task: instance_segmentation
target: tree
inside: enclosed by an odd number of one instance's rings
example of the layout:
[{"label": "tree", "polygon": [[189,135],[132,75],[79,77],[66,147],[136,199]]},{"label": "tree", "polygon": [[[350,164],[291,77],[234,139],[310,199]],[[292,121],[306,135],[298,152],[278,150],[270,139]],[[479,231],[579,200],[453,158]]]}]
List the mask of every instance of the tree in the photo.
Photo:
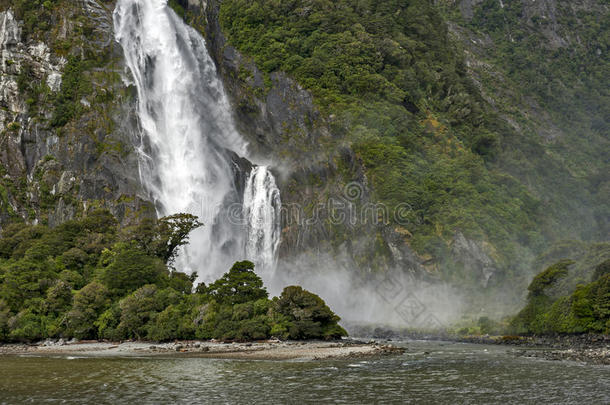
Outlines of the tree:
[{"label": "tree", "polygon": [[154,285],[145,285],[134,292],[120,302],[121,316],[118,328],[122,335],[129,338],[134,337],[140,339],[145,338],[147,334],[146,325],[156,314],[164,309],[163,303],[161,303],[158,296],[158,288]]},{"label": "tree", "polygon": [[57,315],[66,311],[71,307],[73,298],[71,286],[66,281],[58,280],[55,284],[47,290],[45,305],[46,312],[52,314]]},{"label": "tree", "polygon": [[169,277],[169,287],[183,294],[191,294],[193,287],[193,283],[197,277],[197,273],[190,274],[190,276],[184,273],[176,271],[173,271]]},{"label": "tree", "polygon": [[[150,337],[150,331],[155,329],[155,320],[159,313],[165,310],[168,306],[179,304],[182,298],[179,293],[171,289],[160,290],[156,285],[145,285],[132,293],[121,301],[119,305],[121,310],[120,323],[117,328],[121,336],[140,339]],[[157,335],[162,336],[163,334],[158,329],[153,331]],[[174,338],[181,338],[175,334]]]},{"label": "tree", "polygon": [[575,263],[571,260],[563,260],[551,266],[550,266],[545,270],[534,277],[528,288],[529,293],[528,297],[530,298],[549,294],[549,290],[556,285],[563,278],[568,275],[568,268]]},{"label": "tree", "polygon": [[4,300],[14,312],[19,312],[29,299],[41,297],[46,293],[47,288],[53,285],[57,276],[53,262],[48,260],[40,261],[35,261],[28,258],[19,260],[9,264],[5,267],[0,286],[0,298]]},{"label": "tree", "polygon": [[225,304],[232,305],[244,303],[250,301],[255,301],[262,298],[267,298],[268,294],[260,277],[253,271],[255,266],[251,261],[241,261],[234,264],[228,273],[225,273],[221,278],[210,285],[207,290],[210,295],[220,303]]},{"label": "tree", "polygon": [[275,312],[286,317],[288,321],[287,327],[288,331],[288,337],[292,339],[306,339],[319,338],[332,339],[339,338],[347,335],[346,331],[337,324],[340,319],[326,304],[320,297],[298,286],[290,286],[285,288],[279,298],[275,300]]},{"label": "tree", "polygon": [[156,220],[152,219],[144,219],[138,225],[128,228],[124,231],[124,240],[133,241],[142,249],[150,255],[160,257],[167,265],[172,265],[175,259],[179,247],[188,244],[189,233],[203,225],[203,223],[199,222],[196,216],[189,214],[176,214]]},{"label": "tree", "polygon": [[109,265],[101,271],[100,279],[110,290],[115,296],[122,296],[144,285],[159,283],[167,276],[167,269],[163,261],[157,257],[151,256],[140,249],[133,243],[118,243],[108,254],[111,256]]},{"label": "tree", "polygon": [[97,329],[94,323],[102,312],[107,308],[110,303],[109,290],[103,285],[95,280],[84,287],[75,294],[73,308],[66,314],[67,334],[80,339],[97,337]]}]

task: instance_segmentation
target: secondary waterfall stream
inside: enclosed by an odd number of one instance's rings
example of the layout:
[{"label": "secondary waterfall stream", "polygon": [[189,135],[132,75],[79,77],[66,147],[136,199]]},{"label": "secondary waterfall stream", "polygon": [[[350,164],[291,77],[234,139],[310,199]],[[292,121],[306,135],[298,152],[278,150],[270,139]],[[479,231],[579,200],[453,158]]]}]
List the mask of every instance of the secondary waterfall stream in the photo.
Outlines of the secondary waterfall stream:
[{"label": "secondary waterfall stream", "polygon": [[[114,13],[115,38],[120,43],[137,92],[137,111],[141,128],[139,151],[141,180],[154,202],[159,216],[181,213],[190,213],[198,216],[205,226],[192,233],[189,246],[181,252],[177,265],[178,269],[189,273],[197,271],[202,279],[207,281],[226,271],[234,261],[245,259],[253,260],[263,273],[272,274],[275,265],[280,233],[279,214],[281,206],[279,192],[271,172],[265,166],[254,166],[244,186],[237,183],[235,158],[247,154],[247,144],[236,130],[231,113],[231,107],[203,38],[198,32],[183,22],[167,5],[167,0],[119,0]],[[235,204],[242,204],[242,210],[235,210]]]},{"label": "secondary waterfall stream", "polygon": [[243,204],[245,221],[248,225],[248,231],[246,237],[246,256],[255,258],[257,265],[263,269],[268,275],[276,266],[276,254],[280,239],[280,210],[281,206],[280,195],[273,176],[265,166],[258,166],[252,170],[246,185]]}]

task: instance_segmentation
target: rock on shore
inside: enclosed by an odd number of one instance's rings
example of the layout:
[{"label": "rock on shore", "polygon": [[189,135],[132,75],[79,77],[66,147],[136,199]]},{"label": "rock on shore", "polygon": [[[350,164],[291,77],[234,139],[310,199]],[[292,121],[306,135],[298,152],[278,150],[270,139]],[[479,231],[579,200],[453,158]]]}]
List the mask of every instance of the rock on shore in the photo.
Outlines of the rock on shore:
[{"label": "rock on shore", "polygon": [[563,360],[584,362],[584,363],[600,365],[610,365],[610,349],[597,348],[595,349],[577,349],[555,350],[516,350],[514,353],[518,356],[530,358],[536,358],[559,361]]}]

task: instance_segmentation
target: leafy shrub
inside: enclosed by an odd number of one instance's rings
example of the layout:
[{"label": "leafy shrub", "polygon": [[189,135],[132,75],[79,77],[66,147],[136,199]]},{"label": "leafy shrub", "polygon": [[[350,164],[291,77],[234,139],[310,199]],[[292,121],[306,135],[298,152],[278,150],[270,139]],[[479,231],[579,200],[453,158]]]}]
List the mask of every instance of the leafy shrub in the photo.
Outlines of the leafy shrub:
[{"label": "leafy shrub", "polygon": [[233,305],[257,300],[268,296],[266,289],[263,286],[263,281],[253,272],[254,264],[248,261],[236,262],[227,274],[224,275],[218,280],[210,285],[207,290],[209,294],[221,304]]},{"label": "leafy shrub", "polygon": [[557,296],[547,291],[567,274],[567,267],[571,265],[572,261],[561,261],[536,276],[530,285],[530,292],[526,306],[511,322],[511,326],[514,332],[529,334],[550,334],[559,333],[563,334],[584,333],[610,333],[610,274],[602,274],[597,280],[585,285],[578,285],[570,294]]},{"label": "leafy shrub", "polygon": [[102,284],[94,280],[77,292],[74,297],[74,303],[71,310],[66,314],[67,334],[74,337],[79,338],[95,337],[97,331],[94,324],[103,311],[108,307],[111,302],[109,290]]},{"label": "leafy shrub", "polygon": [[274,310],[278,313],[286,317],[287,336],[292,339],[308,339],[317,338],[332,339],[347,335],[346,331],[338,326],[339,317],[333,313],[320,297],[312,293],[297,286],[290,286],[285,288],[279,298],[274,301]]},{"label": "leafy shrub", "polygon": [[100,279],[110,290],[115,295],[122,296],[146,284],[152,284],[160,282],[166,274],[167,270],[164,263],[159,258],[151,256],[136,247],[132,244],[120,244],[114,246],[112,253],[112,258],[109,265],[104,268],[101,273]]}]

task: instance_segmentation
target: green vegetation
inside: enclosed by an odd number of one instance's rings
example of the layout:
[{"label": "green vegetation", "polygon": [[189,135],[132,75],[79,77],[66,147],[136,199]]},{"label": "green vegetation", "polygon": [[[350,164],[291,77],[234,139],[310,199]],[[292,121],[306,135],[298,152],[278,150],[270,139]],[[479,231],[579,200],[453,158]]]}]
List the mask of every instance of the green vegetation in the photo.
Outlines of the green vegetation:
[{"label": "green vegetation", "polygon": [[447,27],[437,9],[427,0],[346,1],[297,1],[281,2],[270,0],[226,0],[221,3],[220,20],[229,42],[251,58],[265,74],[284,70],[311,92],[317,105],[332,118],[331,126],[335,135],[348,140],[365,166],[377,199],[395,211],[406,204],[412,208],[403,219],[399,212],[391,217],[413,235],[411,245],[420,253],[430,254],[438,259],[449,256],[449,244],[458,229],[471,238],[491,241],[498,249],[499,258],[507,268],[520,243],[538,249],[544,239],[541,233],[539,202],[515,179],[496,170],[492,164],[509,129],[487,107],[476,87],[467,75],[464,59],[449,38]]},{"label": "green vegetation", "polygon": [[176,14],[184,20],[190,25],[198,29],[203,32],[206,22],[204,16],[200,14],[194,13],[189,9],[189,4],[187,0],[168,0],[168,6],[172,8]]},{"label": "green vegetation", "polygon": [[[61,88],[56,94],[50,91],[44,77],[34,73],[28,62],[23,65],[17,79],[19,91],[28,105],[30,115],[35,115],[39,109],[48,108],[52,113],[48,123],[51,128],[61,128],[86,112],[90,107],[83,104],[82,99],[92,104],[90,96],[97,96],[94,101],[99,104],[111,102],[106,91],[101,93],[108,99],[102,99],[94,92],[93,81],[100,82],[94,70],[107,67],[111,57],[109,49],[97,49],[99,39],[95,21],[87,15],[81,5],[69,0],[20,0],[14,1],[0,0],[0,9],[10,9],[14,12],[16,20],[23,21],[22,36],[25,41],[42,41],[51,48],[54,54],[63,56],[68,60],[63,70]],[[61,32],[65,24],[69,25],[70,32]]]},{"label": "green vegetation", "polygon": [[[591,333],[592,334],[610,334],[610,244],[606,243],[589,244],[571,241],[563,241],[555,245],[535,260],[535,265],[543,270],[533,278],[529,285],[526,305],[515,315],[494,319],[484,315],[477,320],[467,316],[453,326],[452,331],[460,336],[501,335],[508,334],[515,338],[519,335],[558,335]],[[572,257],[574,260],[558,259],[563,257]]]},{"label": "green vegetation", "polygon": [[[22,218],[38,221],[42,224],[52,223],[58,207],[76,217],[82,216],[84,207],[98,204],[91,195],[84,205],[80,182],[97,170],[105,155],[113,159],[124,159],[133,150],[125,141],[125,134],[116,126],[123,100],[131,96],[130,90],[124,87],[116,66],[121,56],[113,46],[112,13],[113,2],[97,2],[100,7],[91,8],[82,2],[70,0],[0,0],[0,10],[11,10],[20,27],[20,40],[25,47],[13,50],[24,55],[7,61],[7,74],[16,81],[19,94],[18,100],[26,105],[28,111],[8,111],[11,121],[5,122],[6,131],[1,135],[5,144],[14,136],[36,132],[38,141],[44,142],[44,136],[57,135],[62,146],[47,153],[58,153],[53,165],[39,156],[31,156],[40,160],[21,165],[22,156],[9,154],[3,161],[5,167],[0,167],[0,222],[5,223]],[[86,173],[78,170],[74,173],[75,183],[60,193],[56,187],[63,173],[69,168],[74,168],[82,159],[91,161],[93,165]],[[104,200],[111,194],[118,198],[110,183],[104,190]],[[55,69],[59,69],[62,76],[59,88],[55,87],[59,82],[55,76]],[[122,215],[137,215],[132,206],[127,208]],[[104,206],[121,204],[121,201],[108,201]],[[51,54],[47,62],[47,51]]]},{"label": "green vegetation", "polygon": [[[476,9],[470,27],[491,34],[496,46],[493,56],[498,64],[503,67],[522,93],[532,96],[564,123],[590,123],[591,127],[580,129],[591,130],[600,134],[609,131],[608,122],[603,118],[610,113],[606,79],[610,70],[610,62],[605,54],[610,24],[595,11],[603,2],[592,2],[591,6],[574,11],[568,3],[558,3],[555,15],[543,17],[537,13],[526,19],[523,0],[507,2],[504,6],[494,0],[484,0]],[[569,33],[577,30],[581,46],[569,46]],[[552,19],[556,19],[559,26],[553,27]],[[555,40],[549,42],[549,36]]]},{"label": "green vegetation", "polygon": [[567,295],[561,295],[562,288],[561,283],[568,275],[570,267],[575,262],[564,260],[551,266],[535,277],[530,285],[527,305],[511,322],[510,328],[514,332],[522,334],[537,334],[610,333],[610,274],[608,270],[608,260],[599,264],[596,268],[591,282],[584,284],[580,284]]},{"label": "green vegetation", "polygon": [[466,21],[453,17],[454,21],[473,32],[472,36],[491,39],[494,44],[474,46],[473,51],[481,60],[480,66],[493,66],[497,72],[485,72],[485,67],[477,71],[483,86],[494,99],[501,113],[511,116],[520,128],[518,135],[504,141],[504,152],[500,157],[499,166],[531,185],[546,203],[553,234],[562,235],[567,229],[572,237],[587,240],[604,240],[609,233],[607,217],[609,212],[608,201],[609,190],[608,165],[605,153],[608,148],[608,117],[610,113],[610,95],[607,78],[610,74],[610,60],[607,56],[610,34],[606,6],[603,1],[592,1],[576,5],[569,2],[553,2],[552,9],[522,0],[501,3],[494,0],[485,0],[475,6],[472,20]]},{"label": "green vegetation", "polygon": [[54,102],[54,112],[50,124],[53,127],[61,127],[65,125],[84,110],[84,106],[81,103],[81,98],[92,92],[91,83],[82,75],[87,63],[79,57],[74,56],[70,56],[63,72],[61,88]]},{"label": "green vegetation", "polygon": [[51,28],[53,20],[52,13],[54,7],[57,7],[61,0],[48,0],[44,1],[38,0],[15,0],[9,2],[11,7],[15,14],[16,18],[24,22],[24,27],[23,27],[25,35],[37,36],[47,31]]},{"label": "green vegetation", "polygon": [[22,94],[31,112],[35,112],[42,96],[49,93],[48,86],[44,83],[39,83],[35,78],[32,67],[29,63],[24,63],[17,78],[18,91]]},{"label": "green vegetation", "polygon": [[68,221],[53,229],[39,225],[12,224],[4,227],[0,241],[0,341],[32,341],[46,338],[113,339],[144,339],[162,341],[174,339],[220,339],[241,340],[264,339],[271,336],[296,339],[335,339],[347,334],[337,323],[339,319],[319,297],[298,287],[287,287],[280,297],[270,300],[261,280],[254,272],[254,265],[247,261],[237,263],[221,278],[209,286],[200,283],[193,292],[196,275],[190,276],[172,270],[171,266],[178,247],[187,243],[189,232],[203,225],[193,215],[179,214],[156,220],[145,220],[131,227],[120,228],[115,218],[107,211],[98,210],[90,213],[81,220]]},{"label": "green vegetation", "polygon": [[176,13],[179,16],[184,19],[187,15],[187,12],[183,4],[181,4],[185,2],[181,2],[178,0],[169,0],[168,2],[168,6],[172,8]]}]

